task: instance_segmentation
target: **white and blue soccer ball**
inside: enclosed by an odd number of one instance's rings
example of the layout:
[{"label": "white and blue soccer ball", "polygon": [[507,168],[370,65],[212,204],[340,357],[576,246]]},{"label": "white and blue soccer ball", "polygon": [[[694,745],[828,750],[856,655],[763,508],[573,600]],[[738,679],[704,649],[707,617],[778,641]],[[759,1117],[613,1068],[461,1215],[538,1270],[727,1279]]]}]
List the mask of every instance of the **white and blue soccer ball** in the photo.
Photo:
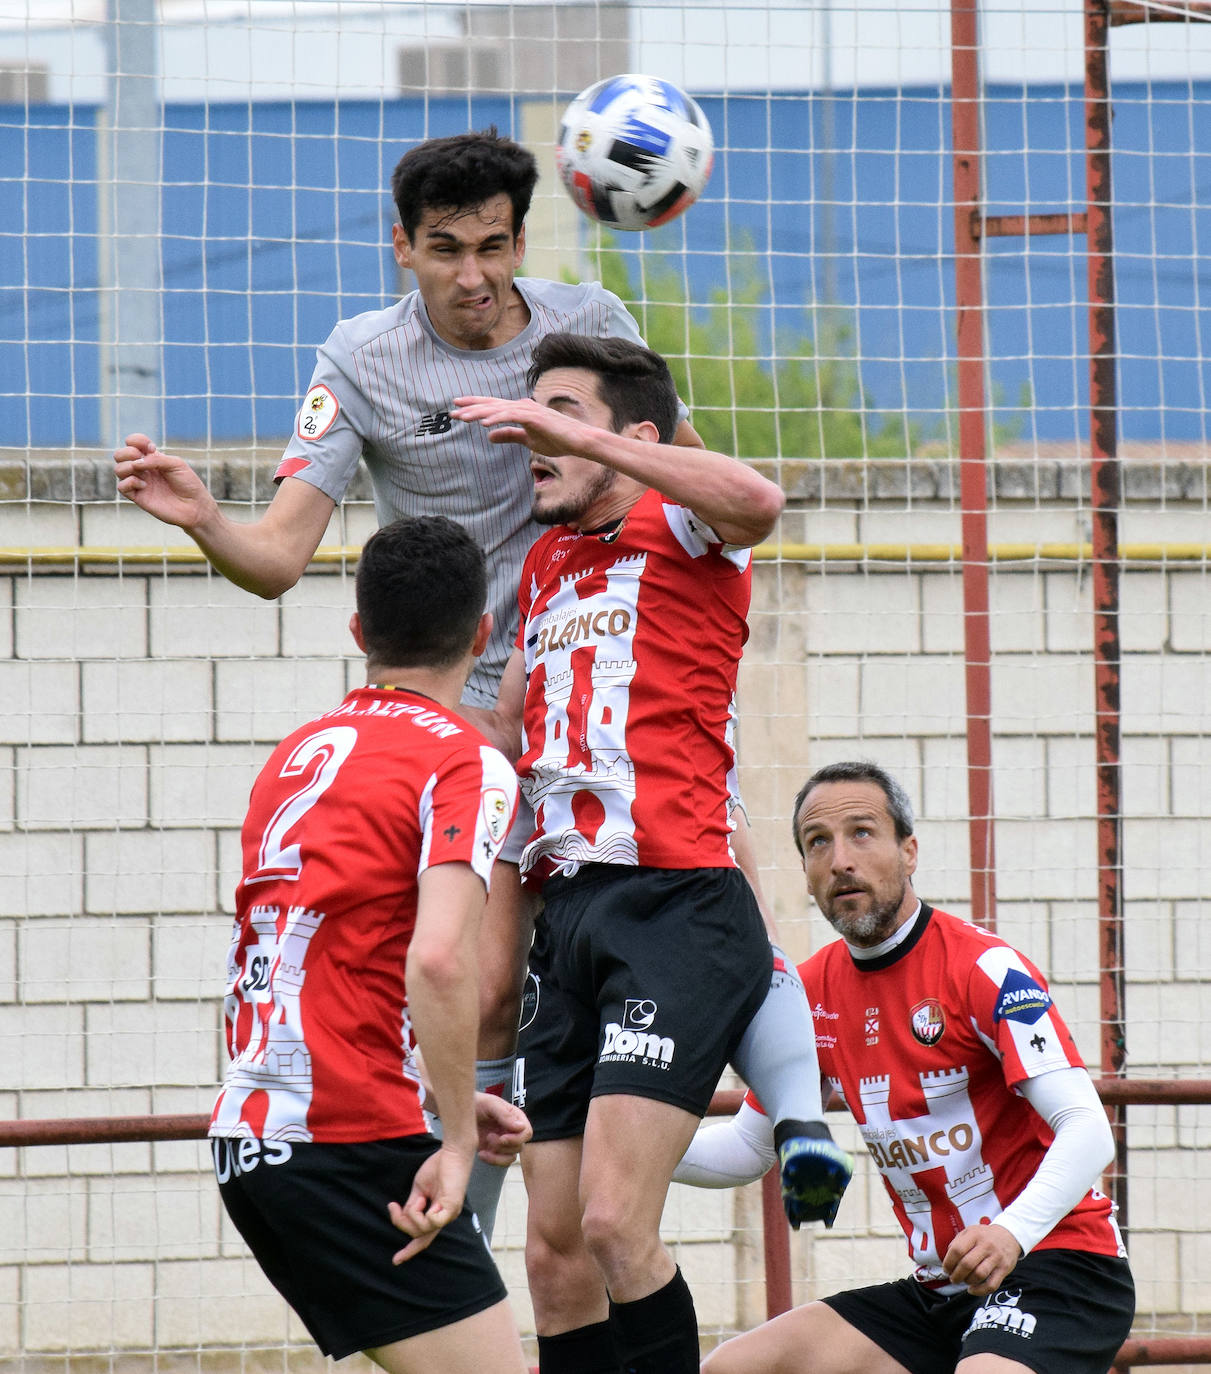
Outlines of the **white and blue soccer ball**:
[{"label": "white and blue soccer ball", "polygon": [[657,227],[683,213],[700,195],[710,176],[715,145],[709,123],[697,103],[676,85],[662,79],[638,74],[621,74],[595,83],[572,100],[563,117],[556,153],[558,172],[571,198],[587,216],[611,228],[632,231]]}]

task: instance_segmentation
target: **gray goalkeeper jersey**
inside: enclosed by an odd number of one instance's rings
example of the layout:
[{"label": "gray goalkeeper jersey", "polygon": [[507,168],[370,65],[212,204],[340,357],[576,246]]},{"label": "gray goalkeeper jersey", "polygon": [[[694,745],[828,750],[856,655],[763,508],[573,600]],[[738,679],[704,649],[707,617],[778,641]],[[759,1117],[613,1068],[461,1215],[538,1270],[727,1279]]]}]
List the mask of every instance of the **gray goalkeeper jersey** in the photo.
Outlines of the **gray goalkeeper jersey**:
[{"label": "gray goalkeeper jersey", "polygon": [[406,515],[443,514],[463,524],[482,547],[488,562],[489,604],[496,622],[488,647],[474,669],[464,700],[490,708],[518,629],[517,587],[523,556],[542,529],[531,519],[532,485],[525,446],[492,444],[484,427],[451,420],[453,398],[477,394],[516,400],[527,395],[525,376],[536,341],[555,331],[641,340],[637,325],[619,298],[595,283],[573,285],[520,277],[515,283],[530,309],[530,322],[517,336],[498,348],[474,352],[450,346],[435,333],[418,291],[389,307],[341,321],[317,352],[317,364],[292,437],[275,476],[301,478],[340,502],[362,459],[370,474],[379,524]]}]

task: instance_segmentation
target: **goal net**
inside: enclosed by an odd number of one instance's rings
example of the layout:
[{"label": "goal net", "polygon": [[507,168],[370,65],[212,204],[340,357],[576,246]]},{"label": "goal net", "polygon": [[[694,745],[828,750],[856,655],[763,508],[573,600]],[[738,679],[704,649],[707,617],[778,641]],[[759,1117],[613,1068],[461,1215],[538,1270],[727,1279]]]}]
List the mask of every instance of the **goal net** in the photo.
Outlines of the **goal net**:
[{"label": "goal net", "polygon": [[[789,500],[776,537],[757,551],[738,752],[765,888],[791,953],[802,959],[832,934],[807,899],[790,840],[790,803],[810,769],[846,757],[874,758],[902,778],[920,813],[919,893],[960,916],[971,914],[967,676],[956,341],[950,10],[943,0],[638,0],[405,3],[365,0],[0,0],[0,1105],[10,1121],[205,1113],[223,1069],[220,995],[246,791],[273,743],[359,682],[360,661],[346,629],[357,549],[376,523],[364,474],[356,480],[302,582],[276,602],[259,601],[209,570],[188,539],[116,497],[108,454],[127,432],[142,431],[194,463],[229,514],[252,520],[264,507],[319,345],[335,323],[411,289],[391,254],[390,170],[417,139],[495,125],[533,148],[542,168],[523,271],[548,278],[600,279],[627,302],[650,343],[669,357],[699,433],[779,481]],[[993,825],[998,930],[1041,966],[1093,1072],[1103,1060],[1103,984],[1120,973],[1129,1077],[1211,1078],[1211,831],[1211,513],[1208,490],[1211,305],[1211,27],[1195,7],[1160,3],[1110,37],[1119,456],[1123,969],[1103,967],[1099,934],[1086,250],[1081,234],[983,242]],[[225,1219],[200,1140],[0,1147],[0,1370],[301,1370],[322,1364]],[[992,215],[1084,213],[1083,17],[1078,0],[986,0],[980,11],[983,210]],[[616,72],[656,73],[694,94],[714,129],[716,163],[702,199],[682,217],[644,234],[606,234],[580,214],[558,184],[553,153],[561,112],[579,89]],[[1139,1293],[1138,1334],[1211,1335],[1211,1108],[1166,1102],[1128,1110],[1130,1245]],[[756,1186],[730,1194],[673,1188],[665,1229],[695,1293],[705,1347],[765,1316],[760,1200]],[[854,1128],[837,1117],[837,1134],[863,1159],[834,1231],[794,1238],[795,1298],[906,1273],[902,1238]],[[533,1332],[522,1261],[525,1199],[513,1169],[495,1246],[524,1331]]]}]

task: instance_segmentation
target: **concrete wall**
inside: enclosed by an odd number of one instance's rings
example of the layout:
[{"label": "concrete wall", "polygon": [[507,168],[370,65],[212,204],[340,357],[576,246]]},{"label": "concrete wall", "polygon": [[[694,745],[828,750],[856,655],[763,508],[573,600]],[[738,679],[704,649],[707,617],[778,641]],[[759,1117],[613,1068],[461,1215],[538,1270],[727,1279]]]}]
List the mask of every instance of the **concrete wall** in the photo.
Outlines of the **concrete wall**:
[{"label": "concrete wall", "polygon": [[[13,1119],[205,1111],[223,1065],[218,997],[238,863],[237,833],[249,784],[272,744],[297,722],[334,703],[361,673],[346,626],[353,591],[345,564],[320,564],[280,602],[262,603],[173,554],[193,546],[113,497],[103,462],[13,455],[0,469],[0,941],[0,1112]],[[921,812],[919,891],[960,915],[968,910],[961,575],[957,564],[884,557],[846,562],[815,558],[757,562],[751,639],[742,679],[741,772],[767,888],[793,953],[800,958],[830,933],[804,900],[787,827],[791,799],[808,770],[859,753],[900,774]],[[200,1143],[0,1149],[0,1368],[63,1367],[63,1355],[119,1349],[131,1370],[150,1349],[213,1350],[216,1368],[249,1364],[254,1348],[304,1340],[222,1216]],[[1170,553],[1128,565],[1122,580],[1126,953],[1129,1070],[1135,1076],[1205,1076],[1211,1059],[1211,943],[1202,921],[1211,888],[1211,706],[1208,559],[1189,556],[1211,542],[1204,467],[1128,463],[1122,543],[1166,544]],[[1099,1054],[1089,566],[1028,556],[993,566],[993,686],[1000,930],[1043,966],[1092,1066]],[[1211,1208],[1207,1108],[1132,1109],[1132,1245],[1140,1291],[1140,1329],[1195,1329],[1211,1312],[1211,1242],[1198,1225]],[[952,464],[782,465],[778,474],[792,499],[781,530],[785,543],[958,544],[960,532]],[[705,1340],[763,1316],[758,1197],[674,1189],[667,1225],[697,1297]],[[794,1240],[802,1294],[903,1273],[902,1247],[877,1181],[863,1163],[835,1233]],[[995,470],[989,535],[993,545],[1079,542],[1089,536],[1081,465],[1040,459]],[[500,1255],[524,1327],[531,1321],[520,1258],[525,1200],[515,1177],[507,1190]],[[245,517],[269,491],[267,468],[214,458],[208,480]],[[355,547],[374,524],[361,489],[336,517],[324,545]],[[97,552],[79,564],[49,548]]]}]

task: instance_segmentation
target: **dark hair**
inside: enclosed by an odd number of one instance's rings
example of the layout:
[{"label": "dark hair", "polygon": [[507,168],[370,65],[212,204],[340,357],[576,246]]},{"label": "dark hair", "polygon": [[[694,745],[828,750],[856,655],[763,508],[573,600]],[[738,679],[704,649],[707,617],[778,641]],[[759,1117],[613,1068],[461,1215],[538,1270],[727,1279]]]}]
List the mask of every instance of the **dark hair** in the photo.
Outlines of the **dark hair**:
[{"label": "dark hair", "polygon": [[580,368],[595,373],[598,378],[598,393],[609,409],[615,431],[628,424],[649,421],[656,425],[661,443],[672,442],[680,418],[676,386],[666,362],[658,353],[628,339],[617,337],[602,338],[566,333],[553,333],[542,338],[534,348],[526,383],[531,391],[542,374],[556,368]]},{"label": "dark hair", "polygon": [[512,231],[515,240],[522,227],[538,177],[538,165],[532,153],[509,138],[502,137],[494,126],[484,131],[427,140],[411,148],[396,165],[391,178],[392,195],[409,242],[414,242],[416,229],[426,208],[447,208],[460,210],[481,204],[503,191],[512,203]]},{"label": "dark hair", "polygon": [[883,791],[897,840],[902,841],[914,833],[914,817],[911,803],[903,787],[883,769],[872,762],[859,760],[837,762],[820,768],[811,775],[799,791],[795,799],[792,814],[792,831],[795,845],[800,855],[804,853],[798,827],[799,813],[809,793],[820,784],[840,782],[866,782],[875,784]]},{"label": "dark hair", "polygon": [[443,516],[403,517],[377,530],[364,545],[355,574],[356,603],[369,663],[384,667],[446,667],[458,661],[471,647],[487,598],[486,563],[481,549],[462,526]]}]

